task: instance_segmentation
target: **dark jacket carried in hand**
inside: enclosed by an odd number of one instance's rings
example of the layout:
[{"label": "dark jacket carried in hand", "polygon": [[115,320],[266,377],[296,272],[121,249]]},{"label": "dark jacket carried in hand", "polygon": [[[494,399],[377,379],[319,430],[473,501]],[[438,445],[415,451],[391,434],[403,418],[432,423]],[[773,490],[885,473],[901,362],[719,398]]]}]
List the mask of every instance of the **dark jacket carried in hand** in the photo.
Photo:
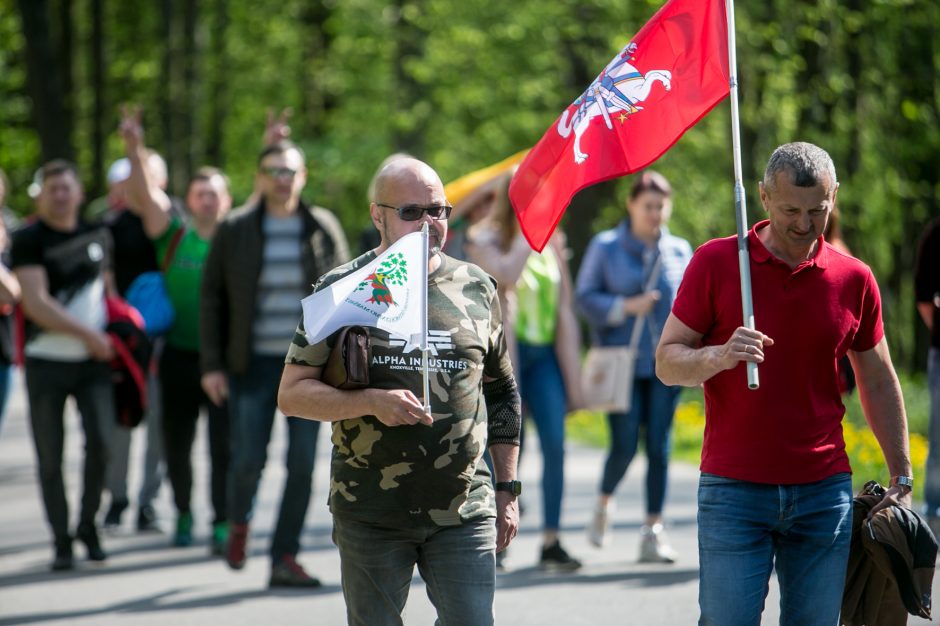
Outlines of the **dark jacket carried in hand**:
[{"label": "dark jacket carried in hand", "polygon": [[851,547],[842,606],[841,623],[846,626],[902,626],[907,624],[907,613],[929,619],[931,614],[931,588],[938,545],[926,521],[916,513],[903,507],[892,506],[877,512],[870,522],[867,518],[870,509],[882,500],[883,488],[871,480],[853,501],[853,517]]},{"label": "dark jacket carried in hand", "polygon": [[124,300],[118,297],[108,297],[106,301],[108,316],[108,324],[106,330],[113,344],[115,355],[111,363],[112,381],[115,397],[115,413],[118,424],[126,428],[134,428],[144,419],[148,405],[147,370],[152,352],[152,343],[144,328],[144,321],[138,312]]},{"label": "dark jacket carried in hand", "polygon": [[[204,269],[201,296],[200,323],[200,349],[202,372],[222,371],[241,376],[247,371],[252,351],[252,328],[257,308],[258,281],[262,269],[265,237],[263,233],[264,201],[235,210],[220,223],[213,238]],[[303,223],[302,260],[305,279],[311,287],[321,275],[349,260],[348,244],[338,220],[329,210],[300,204],[299,210]]]}]

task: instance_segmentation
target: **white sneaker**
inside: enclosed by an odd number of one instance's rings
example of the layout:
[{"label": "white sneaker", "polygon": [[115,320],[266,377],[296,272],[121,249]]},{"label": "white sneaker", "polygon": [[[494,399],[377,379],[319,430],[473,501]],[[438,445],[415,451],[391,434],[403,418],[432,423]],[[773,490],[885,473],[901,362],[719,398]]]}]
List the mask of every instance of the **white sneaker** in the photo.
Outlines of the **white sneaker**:
[{"label": "white sneaker", "polygon": [[641,538],[639,562],[644,563],[675,563],[677,559],[677,554],[669,544],[662,523],[657,523],[651,527],[649,526],[643,526],[641,530]]},{"label": "white sneaker", "polygon": [[591,523],[587,526],[587,533],[589,542],[596,547],[601,548],[611,544],[611,536],[609,532],[609,509],[598,506],[595,510]]}]

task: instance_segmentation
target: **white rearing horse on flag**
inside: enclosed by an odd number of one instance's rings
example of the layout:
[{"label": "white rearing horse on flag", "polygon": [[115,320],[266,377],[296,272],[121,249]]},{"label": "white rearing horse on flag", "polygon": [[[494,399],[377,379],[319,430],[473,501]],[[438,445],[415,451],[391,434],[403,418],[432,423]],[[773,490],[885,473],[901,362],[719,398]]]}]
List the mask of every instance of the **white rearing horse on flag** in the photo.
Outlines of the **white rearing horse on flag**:
[{"label": "white rearing horse on flag", "polygon": [[578,107],[573,117],[569,121],[569,113],[566,109],[559,120],[556,128],[561,137],[568,138],[573,129],[575,133],[575,142],[573,147],[575,162],[579,164],[584,162],[589,156],[580,149],[581,138],[588,128],[592,118],[602,115],[608,130],[614,129],[609,114],[621,111],[631,114],[643,109],[638,103],[644,101],[649,95],[655,82],[660,82],[667,92],[671,89],[671,72],[667,70],[651,70],[644,75],[628,62],[637,48],[636,44],[631,42],[610,63],[575,102]]}]

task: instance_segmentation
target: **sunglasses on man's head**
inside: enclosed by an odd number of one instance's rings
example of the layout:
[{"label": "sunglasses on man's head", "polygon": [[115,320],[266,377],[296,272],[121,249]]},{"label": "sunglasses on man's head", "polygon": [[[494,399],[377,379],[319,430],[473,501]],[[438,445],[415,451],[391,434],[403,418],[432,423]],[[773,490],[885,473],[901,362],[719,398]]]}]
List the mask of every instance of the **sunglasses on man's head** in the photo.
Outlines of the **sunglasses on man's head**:
[{"label": "sunglasses on man's head", "polygon": [[376,202],[376,205],[382,207],[395,210],[403,221],[416,221],[421,219],[423,213],[427,213],[432,219],[448,219],[453,209],[451,205],[436,205],[432,206],[406,205],[398,207]]}]

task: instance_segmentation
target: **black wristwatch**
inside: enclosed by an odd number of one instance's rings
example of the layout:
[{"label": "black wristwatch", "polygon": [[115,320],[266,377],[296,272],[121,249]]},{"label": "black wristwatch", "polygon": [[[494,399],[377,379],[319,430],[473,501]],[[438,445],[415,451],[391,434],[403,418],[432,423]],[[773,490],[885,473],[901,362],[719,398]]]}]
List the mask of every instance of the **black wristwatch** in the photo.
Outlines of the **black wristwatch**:
[{"label": "black wristwatch", "polygon": [[516,480],[495,483],[494,487],[496,491],[505,491],[510,493],[515,496],[521,495],[522,491],[522,483]]}]

